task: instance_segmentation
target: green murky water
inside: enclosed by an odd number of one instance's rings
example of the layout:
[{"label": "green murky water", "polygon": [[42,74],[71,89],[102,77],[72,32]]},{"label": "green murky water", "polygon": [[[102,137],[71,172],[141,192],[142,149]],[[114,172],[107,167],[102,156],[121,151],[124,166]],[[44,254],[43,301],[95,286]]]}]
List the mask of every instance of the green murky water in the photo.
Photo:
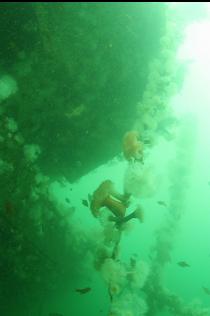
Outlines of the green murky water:
[{"label": "green murky water", "polygon": [[1,39],[0,62],[0,300],[0,316],[80,316],[84,315],[107,316],[210,316],[210,290],[209,271],[210,255],[209,236],[210,214],[210,172],[209,116],[210,48],[209,35],[210,27],[210,7],[208,3],[85,3],[1,3],[0,8]]}]

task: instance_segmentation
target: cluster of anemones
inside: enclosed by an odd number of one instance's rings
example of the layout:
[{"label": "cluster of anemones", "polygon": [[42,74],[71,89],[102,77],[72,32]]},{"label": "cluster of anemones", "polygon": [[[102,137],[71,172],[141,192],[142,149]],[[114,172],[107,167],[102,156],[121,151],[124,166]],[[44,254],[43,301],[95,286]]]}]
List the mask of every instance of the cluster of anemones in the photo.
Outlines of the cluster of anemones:
[{"label": "cluster of anemones", "polygon": [[[110,180],[104,180],[94,192],[91,198],[90,208],[92,213],[96,217],[98,217],[100,213],[100,208],[105,207],[111,211],[114,216],[110,219],[119,224],[124,223],[132,218],[139,218],[142,223],[143,219],[143,214],[141,208],[139,207],[131,214],[125,217],[126,210],[129,205],[129,199],[132,193],[124,191],[124,194],[120,194],[115,188],[114,183]],[[123,149],[124,157],[129,161],[134,161],[140,162],[143,158],[143,144],[138,138],[138,131],[128,131],[125,135],[123,139]]]},{"label": "cluster of anemones", "polygon": [[[139,139],[139,135],[137,131],[128,131],[123,138],[123,154],[133,172],[129,172],[128,181],[124,185],[124,193],[122,194],[117,191],[113,182],[109,179],[102,182],[93,193],[90,199],[90,209],[94,217],[98,218],[104,228],[103,233],[103,245],[100,245],[95,254],[95,267],[101,274],[108,287],[108,291],[111,302],[110,316],[135,316],[137,312],[143,316],[147,308],[144,300],[140,298],[137,292],[143,285],[147,277],[148,271],[147,267],[143,262],[131,259],[130,265],[124,264],[119,259],[119,249],[122,231],[128,222],[133,219],[138,219],[142,224],[144,220],[144,215],[141,205],[136,205],[135,210],[126,215],[126,212],[129,206],[131,196],[137,197],[134,190],[130,190],[133,177],[139,179],[139,165],[143,165],[143,143]],[[127,171],[124,176],[127,177]],[[126,300],[126,306],[123,306]]]}]

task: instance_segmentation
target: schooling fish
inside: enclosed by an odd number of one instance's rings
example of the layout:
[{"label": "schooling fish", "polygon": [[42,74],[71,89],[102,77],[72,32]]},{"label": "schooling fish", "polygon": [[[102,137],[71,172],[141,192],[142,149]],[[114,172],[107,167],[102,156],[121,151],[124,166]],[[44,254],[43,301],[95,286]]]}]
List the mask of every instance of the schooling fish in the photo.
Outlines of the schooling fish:
[{"label": "schooling fish", "polygon": [[181,261],[177,263],[179,266],[185,268],[186,267],[190,267],[190,266],[187,262],[183,261]]},{"label": "schooling fish", "polygon": [[87,200],[85,199],[83,199],[82,202],[83,205],[87,207],[89,207],[89,204]]},{"label": "schooling fish", "polygon": [[87,288],[75,289],[75,291],[81,294],[85,294],[89,292],[90,290],[91,292],[91,288],[89,287],[85,287]]},{"label": "schooling fish", "polygon": [[210,290],[208,288],[204,287],[202,287],[203,291],[209,296],[210,296]]}]

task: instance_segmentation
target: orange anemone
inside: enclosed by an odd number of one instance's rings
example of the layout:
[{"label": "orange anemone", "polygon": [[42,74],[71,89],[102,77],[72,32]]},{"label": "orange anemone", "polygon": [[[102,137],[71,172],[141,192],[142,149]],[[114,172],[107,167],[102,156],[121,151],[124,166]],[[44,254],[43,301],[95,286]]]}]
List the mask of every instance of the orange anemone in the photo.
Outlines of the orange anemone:
[{"label": "orange anemone", "polygon": [[137,160],[139,160],[142,158],[143,152],[143,143],[138,140],[139,134],[137,131],[130,131],[126,133],[123,138],[123,150],[124,156],[128,161],[132,159],[133,158]]},{"label": "orange anemone", "polygon": [[92,213],[96,218],[99,214],[100,208],[105,207],[106,207],[117,217],[122,217],[125,215],[126,207],[123,203],[124,199],[123,195],[120,194],[115,190],[113,182],[109,180],[104,180],[100,185],[94,192],[92,198],[90,206]]}]

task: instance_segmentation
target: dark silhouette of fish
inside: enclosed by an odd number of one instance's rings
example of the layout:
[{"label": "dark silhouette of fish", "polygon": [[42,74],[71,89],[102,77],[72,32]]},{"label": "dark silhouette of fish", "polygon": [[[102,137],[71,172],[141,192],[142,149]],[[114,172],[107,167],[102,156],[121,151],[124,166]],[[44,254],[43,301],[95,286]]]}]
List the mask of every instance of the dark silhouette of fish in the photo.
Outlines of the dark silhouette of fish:
[{"label": "dark silhouette of fish", "polygon": [[183,261],[181,261],[177,263],[180,267],[187,268],[185,267],[190,267],[190,266],[187,262]]},{"label": "dark silhouette of fish", "polygon": [[167,204],[165,202],[160,200],[161,201],[157,201],[158,204],[162,206],[167,207]]},{"label": "dark silhouette of fish", "polygon": [[203,291],[209,296],[210,296],[210,289],[206,288],[207,287],[202,287]]},{"label": "dark silhouette of fish", "polygon": [[86,288],[75,289],[75,291],[81,294],[85,294],[91,291],[91,288],[90,287],[86,287]]},{"label": "dark silhouette of fish", "polygon": [[136,258],[132,257],[130,259],[130,266],[133,268],[135,268],[136,264]]},{"label": "dark silhouette of fish", "polygon": [[87,207],[89,207],[89,205],[88,200],[84,199],[83,198],[82,203],[83,205]]},{"label": "dark silhouette of fish", "polygon": [[70,203],[69,197],[68,199],[66,196],[65,201],[68,203]]}]

